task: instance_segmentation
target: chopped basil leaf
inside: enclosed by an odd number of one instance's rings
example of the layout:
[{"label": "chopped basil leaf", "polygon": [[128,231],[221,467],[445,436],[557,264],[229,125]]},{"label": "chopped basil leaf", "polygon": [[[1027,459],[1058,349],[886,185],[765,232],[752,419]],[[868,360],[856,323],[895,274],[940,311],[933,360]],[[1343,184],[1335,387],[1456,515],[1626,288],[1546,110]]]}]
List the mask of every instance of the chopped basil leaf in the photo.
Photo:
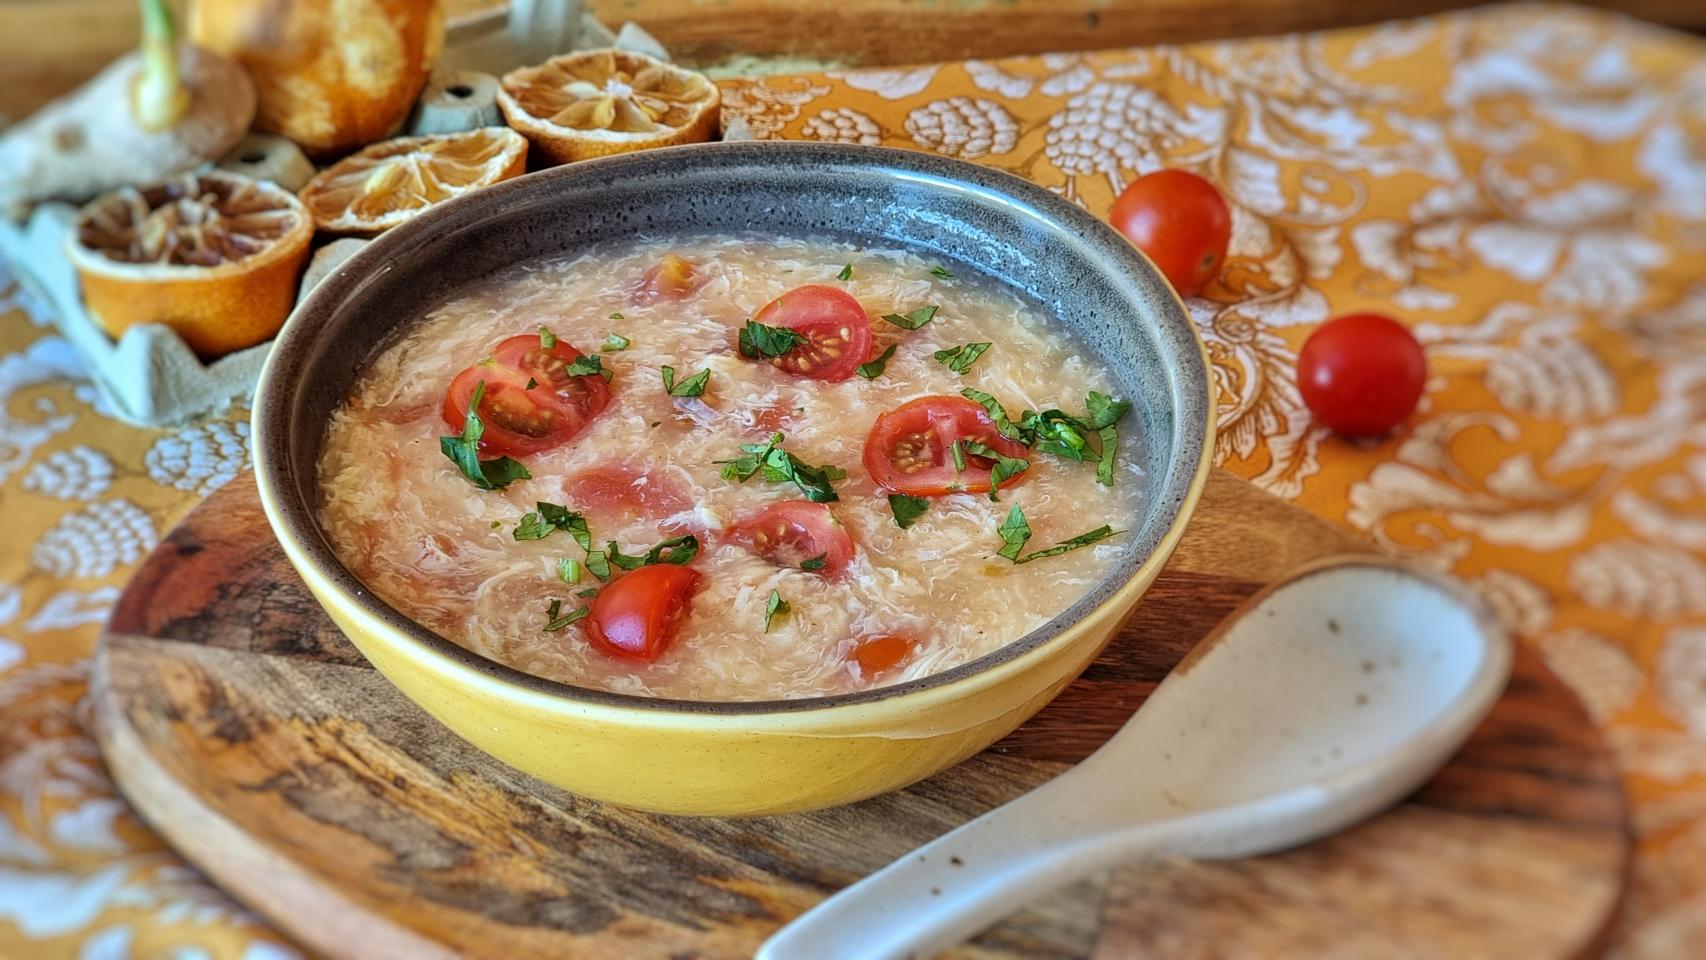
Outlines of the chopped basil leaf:
[{"label": "chopped basil leaf", "polygon": [[738,335],[738,348],[741,355],[752,359],[777,358],[805,341],[804,337],[791,329],[766,325],[749,319]]},{"label": "chopped basil leaf", "polygon": [[[633,570],[644,566],[662,563],[680,565],[688,564],[697,554],[699,547],[697,538],[691,534],[663,540],[642,555],[625,555],[615,541],[608,542],[605,550],[596,555],[625,570]],[[594,565],[589,555],[588,568],[592,569]]]},{"label": "chopped basil leaf", "polygon": [[602,365],[602,358],[597,355],[582,355],[564,368],[564,375],[569,377],[599,375],[607,374]]},{"label": "chopped basil leaf", "polygon": [[881,318],[896,326],[909,330],[916,330],[932,320],[940,307],[934,305],[929,305],[912,311],[906,314],[893,314],[885,315]]},{"label": "chopped basil leaf", "polygon": [[524,465],[506,456],[483,461],[479,459],[479,442],[484,432],[484,425],[477,412],[484,397],[486,384],[483,379],[476,386],[471,396],[462,433],[457,437],[441,437],[441,450],[459,469],[463,475],[481,489],[488,490],[500,489],[517,480],[530,479],[531,475]]},{"label": "chopped basil leaf", "polygon": [[957,473],[963,473],[967,467],[961,440],[956,439],[950,446],[950,450],[955,469]]},{"label": "chopped basil leaf", "polygon": [[1020,553],[1033,533],[1019,504],[1014,504],[997,530],[1004,544],[997,554],[1012,561],[1017,562]]},{"label": "chopped basil leaf", "polygon": [[989,342],[974,342],[934,352],[934,358],[956,373],[963,374],[993,345]]},{"label": "chopped basil leaf", "polygon": [[766,603],[764,633],[769,632],[775,619],[779,616],[785,616],[791,612],[791,605],[780,596],[779,591],[773,589]]},{"label": "chopped basil leaf", "polygon": [[732,482],[744,482],[756,473],[762,472],[767,482],[774,483],[793,483],[812,502],[831,502],[839,499],[832,486],[832,482],[846,478],[846,471],[832,465],[810,466],[782,448],[783,435],[778,432],[766,444],[744,444],[741,448],[744,455],[730,460],[715,462],[723,466],[721,477]]},{"label": "chopped basil leaf", "polygon": [[582,565],[572,558],[564,557],[558,560],[556,565],[557,573],[560,579],[567,583],[578,583],[582,578]]},{"label": "chopped basil leaf", "polygon": [[536,511],[523,515],[514,532],[514,538],[519,541],[543,539],[555,530],[562,530],[569,533],[584,549],[591,550],[591,539],[588,524],[582,515],[563,506],[547,502],[536,502]]},{"label": "chopped basil leaf", "polygon": [[530,377],[526,384],[524,389],[530,391],[535,389],[538,386],[537,379]]},{"label": "chopped basil leaf", "polygon": [[1111,486],[1113,482],[1112,474],[1118,446],[1118,436],[1115,427],[1109,426],[1099,429],[1098,434],[1101,447],[1100,460],[1097,470],[1097,483],[1104,486]]},{"label": "chopped basil leaf", "polygon": [[565,615],[560,615],[561,605],[561,600],[553,599],[550,603],[547,610],[548,622],[544,628],[545,632],[557,632],[590,614],[590,608],[584,605]]},{"label": "chopped basil leaf", "polygon": [[667,394],[673,397],[700,397],[704,392],[712,371],[707,368],[687,379],[677,383],[673,366],[663,366],[661,369],[663,385]]},{"label": "chopped basil leaf", "polygon": [[971,388],[965,388],[960,391],[962,395],[982,405],[990,415],[997,430],[1002,436],[1022,442],[1027,442],[1026,436],[1011,420],[1003,407],[991,394]]},{"label": "chopped basil leaf", "polygon": [[809,559],[802,561],[799,566],[801,570],[813,571],[822,569],[826,566],[827,558],[827,553],[823,553]]},{"label": "chopped basil leaf", "polygon": [[853,275],[853,269],[851,264],[847,264],[842,269],[837,276],[837,279],[844,282],[852,279]]},{"label": "chopped basil leaf", "polygon": [[631,343],[629,339],[619,334],[613,332],[609,334],[600,348],[602,352],[617,352],[627,349]]},{"label": "chopped basil leaf", "polygon": [[934,276],[941,279],[952,279],[954,275],[944,268],[938,265],[931,268],[930,273]]},{"label": "chopped basil leaf", "polygon": [[625,318],[623,314],[619,312],[614,312],[609,315],[609,319],[614,320],[624,320]]},{"label": "chopped basil leaf", "polygon": [[897,526],[903,529],[908,528],[928,510],[929,503],[928,499],[902,494],[892,494],[887,497]]},{"label": "chopped basil leaf", "polygon": [[1026,563],[1036,560],[1059,555],[1084,546],[1090,545],[1118,534],[1124,531],[1115,531],[1106,524],[1100,527],[1062,542],[1053,547],[1022,556],[1015,560],[1016,563]]},{"label": "chopped basil leaf", "polygon": [[1020,429],[1028,435],[1029,441],[1037,450],[1080,462],[1099,459],[1090,447],[1081,427],[1083,421],[1057,410],[1040,412],[1028,411],[1021,417]]},{"label": "chopped basil leaf", "polygon": [[1092,430],[1098,430],[1115,424],[1129,411],[1131,406],[1129,402],[1113,398],[1095,391],[1090,391],[1087,396],[1087,407],[1089,415],[1085,426]]},{"label": "chopped basil leaf", "polygon": [[604,552],[610,563],[622,569],[631,571],[645,565],[645,560],[643,555],[632,556],[623,554],[618,544],[612,541],[607,544]]},{"label": "chopped basil leaf", "polygon": [[594,587],[577,591],[576,596],[582,599],[589,599],[597,596],[599,592],[598,588]]},{"label": "chopped basil leaf", "polygon": [[596,551],[588,550],[587,557],[585,563],[586,568],[601,580],[607,580],[611,575],[610,564],[607,556],[604,551]]},{"label": "chopped basil leaf", "polygon": [[856,373],[864,379],[871,380],[882,374],[886,368],[886,364],[896,352],[898,344],[892,344],[879,355],[868,362],[860,365],[856,369]]},{"label": "chopped basil leaf", "polygon": [[550,350],[557,346],[558,339],[550,329],[543,325],[538,326],[541,349]]},{"label": "chopped basil leaf", "polygon": [[1021,508],[1016,503],[998,529],[1004,544],[997,554],[1019,564],[1059,555],[1122,533],[1105,525],[1061,542],[1050,548],[1021,555],[1022,550],[1031,536],[1031,530]]},{"label": "chopped basil leaf", "polygon": [[1031,463],[1024,459],[1007,457],[983,444],[963,440],[956,442],[956,448],[963,447],[966,452],[996,461],[991,473],[990,500],[998,501],[997,493],[1002,483],[1027,469]]}]

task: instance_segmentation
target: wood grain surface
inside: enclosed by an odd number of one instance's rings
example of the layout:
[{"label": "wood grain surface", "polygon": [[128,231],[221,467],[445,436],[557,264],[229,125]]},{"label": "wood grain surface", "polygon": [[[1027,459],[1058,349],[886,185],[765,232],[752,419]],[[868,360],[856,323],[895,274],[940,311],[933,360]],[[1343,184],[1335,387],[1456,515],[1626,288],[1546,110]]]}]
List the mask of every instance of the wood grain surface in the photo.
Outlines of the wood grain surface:
[{"label": "wood grain surface", "polygon": [[[1109,650],[1049,708],[986,753],[906,790],[837,810],[768,819],[697,819],[641,814],[578,798],[512,770],[463,743],[391,688],[340,635],[304,591],[271,538],[247,474],[211,497],[160,545],[119,602],[97,658],[94,698],[101,741],[115,780],[145,818],[216,881],[313,950],[334,957],[743,957],[788,918],[909,849],[1046,780],[1102,743],[1200,636],[1261,585],[1305,560],[1361,548],[1349,535],[1217,471],[1179,552]],[[1521,654],[1511,688],[1459,757],[1407,803],[1343,835],[1278,856],[1216,864],[1165,862],[1127,868],[1046,897],[956,952],[963,957],[1569,957],[1592,952],[1619,902],[1630,848],[1622,797],[1607,751],[1578,703],[1532,654]]]},{"label": "wood grain surface", "polygon": [[[1345,26],[1420,15],[1473,4],[1472,0],[1363,0],[1359,2],[1304,0],[588,0],[587,7],[613,27],[631,19],[651,30],[680,60],[698,66],[711,66],[736,56],[787,61],[803,58],[843,65],[878,66],[1043,52],[1195,41]],[[137,43],[137,0],[0,0],[0,125],[23,116],[94,74],[102,66]],[[1706,29],[1706,4],[1695,0],[1598,0],[1598,4],[1649,20],[1693,30]],[[444,0],[452,18],[500,5],[502,0]]]}]

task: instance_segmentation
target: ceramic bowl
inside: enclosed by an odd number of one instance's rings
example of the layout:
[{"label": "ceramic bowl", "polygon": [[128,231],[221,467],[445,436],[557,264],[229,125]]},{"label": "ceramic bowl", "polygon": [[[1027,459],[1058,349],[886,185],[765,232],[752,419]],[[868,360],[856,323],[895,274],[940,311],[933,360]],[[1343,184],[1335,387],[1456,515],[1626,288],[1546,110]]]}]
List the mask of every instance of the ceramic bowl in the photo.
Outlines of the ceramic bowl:
[{"label": "ceramic bowl", "polygon": [[[1039,710],[1085,668],[1109,640],[1174,550],[1206,479],[1213,432],[1213,393],[1202,346],[1181,303],[1149,261],[1099,220],[1041,187],[989,169],[916,152],[808,143],[725,143],[659,150],[572,164],[498,184],[438,207],[379,237],[317,288],[286,325],[262,374],[253,417],[253,442],[260,495],[273,529],[306,585],[356,646],[400,690],[457,734],[518,769],[585,796],[659,812],[726,815],[772,814],[848,803],[907,785],[975,754]],[[396,331],[468,282],[513,263],[636,236],[705,235],[748,231],[909,248],[959,274],[982,274],[1004,283],[1064,323],[1111,371],[1144,434],[1151,501],[1112,571],[1081,600],[1039,629],[971,663],[911,682],[843,695],[769,702],[692,702],[613,694],[540,679],[484,658],[410,621],[371,593],[338,559],[319,525],[317,468],[326,424],[366,360]]]}]

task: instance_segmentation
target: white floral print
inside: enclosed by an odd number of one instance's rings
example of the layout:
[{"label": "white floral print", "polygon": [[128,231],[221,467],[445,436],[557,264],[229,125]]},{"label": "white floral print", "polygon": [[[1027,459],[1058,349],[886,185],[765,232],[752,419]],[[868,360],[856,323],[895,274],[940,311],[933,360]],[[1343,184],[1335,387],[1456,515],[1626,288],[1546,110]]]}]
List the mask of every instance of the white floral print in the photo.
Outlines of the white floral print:
[{"label": "white floral print", "polygon": [[91,504],[64,516],[41,536],[31,552],[32,565],[48,574],[65,577],[103,577],[121,565],[138,561],[157,544],[158,536],[153,521],[147,512],[127,499],[114,499]]},{"label": "white floral print", "polygon": [[160,483],[205,496],[231,480],[248,463],[248,423],[212,421],[189,426],[157,440],[144,457],[150,477]]},{"label": "white floral print", "polygon": [[911,111],[905,119],[905,130],[918,144],[948,156],[971,159],[1010,152],[1014,147],[1018,133],[1017,123],[1009,112],[997,102],[987,99],[956,96],[926,104]]},{"label": "white floral print", "polygon": [[809,139],[831,142],[871,145],[879,145],[882,141],[882,130],[869,115],[844,107],[824,109],[809,118],[801,128],[801,135]]},{"label": "white floral print", "polygon": [[41,493],[59,500],[93,500],[105,493],[110,486],[114,475],[114,468],[110,459],[101,451],[85,445],[78,445],[68,450],[56,451],[35,462],[23,478],[23,489]]}]

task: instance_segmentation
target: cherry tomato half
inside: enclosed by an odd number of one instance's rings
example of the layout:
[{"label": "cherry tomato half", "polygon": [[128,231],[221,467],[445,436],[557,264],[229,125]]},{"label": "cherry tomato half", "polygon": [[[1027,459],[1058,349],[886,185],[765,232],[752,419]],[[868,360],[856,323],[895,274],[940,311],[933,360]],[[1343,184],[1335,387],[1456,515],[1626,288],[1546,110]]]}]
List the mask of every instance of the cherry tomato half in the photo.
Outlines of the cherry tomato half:
[{"label": "cherry tomato half", "polygon": [[520,456],[558,447],[580,433],[610,401],[610,390],[599,375],[567,376],[565,369],[583,354],[561,338],[549,349],[543,348],[538,335],[522,335],[503,340],[493,353],[492,361],[467,367],[451,382],[441,414],[446,424],[457,432],[463,428],[471,396],[480,382],[486,383],[479,414],[485,427],[480,446],[486,454]]},{"label": "cherry tomato half", "polygon": [[[878,416],[863,448],[863,462],[872,479],[885,490],[917,496],[936,496],[956,492],[989,492],[994,462],[984,457],[964,455],[965,471],[958,471],[950,449],[957,440],[979,443],[1007,457],[1030,458],[1028,447],[1001,436],[985,408],[961,396],[929,396],[919,398]],[[1004,487],[1023,481],[1028,469],[1005,481]]]},{"label": "cherry tomato half", "polygon": [[687,491],[667,474],[618,463],[604,463],[587,468],[568,477],[563,484],[566,497],[575,507],[605,515],[630,517],[641,516],[656,520],[690,509],[694,503]]},{"label": "cherry tomato half", "polygon": [[828,381],[842,381],[853,375],[857,367],[869,359],[872,337],[868,315],[858,301],[845,291],[829,285],[811,284],[787,292],[762,308],[753,319],[768,326],[788,328],[803,336],[806,342],[769,361],[784,371],[804,377]]},{"label": "cherry tomato half", "polygon": [[915,644],[910,637],[892,634],[882,634],[860,638],[849,657],[858,665],[862,678],[873,678],[897,666],[911,654]]},{"label": "cherry tomato half", "polygon": [[1426,375],[1424,350],[1408,329],[1384,315],[1363,313],[1340,316],[1319,327],[1306,341],[1298,356],[1298,386],[1303,399],[1318,420],[1336,431],[1351,436],[1371,436],[1385,433],[1408,417],[1423,392]]},{"label": "cherry tomato half", "polygon": [[823,566],[817,570],[827,577],[835,577],[846,569],[854,554],[854,544],[847,530],[826,505],[803,500],[791,500],[771,504],[754,514],[739,521],[731,531],[731,538],[765,559],[780,566],[797,568],[806,561],[823,556]]},{"label": "cherry tomato half", "polygon": [[594,646],[614,656],[649,661],[657,659],[673,640],[680,623],[690,608],[691,598],[700,576],[689,568],[672,564],[651,564],[621,575],[605,586],[593,600],[586,622],[586,634]]},{"label": "cherry tomato half", "polygon": [[1230,238],[1231,221],[1229,209],[1217,188],[1204,178],[1183,170],[1160,170],[1142,176],[1126,187],[1116,199],[1108,221],[1153,261],[1181,297],[1195,296],[1216,277],[1224,262]]}]

